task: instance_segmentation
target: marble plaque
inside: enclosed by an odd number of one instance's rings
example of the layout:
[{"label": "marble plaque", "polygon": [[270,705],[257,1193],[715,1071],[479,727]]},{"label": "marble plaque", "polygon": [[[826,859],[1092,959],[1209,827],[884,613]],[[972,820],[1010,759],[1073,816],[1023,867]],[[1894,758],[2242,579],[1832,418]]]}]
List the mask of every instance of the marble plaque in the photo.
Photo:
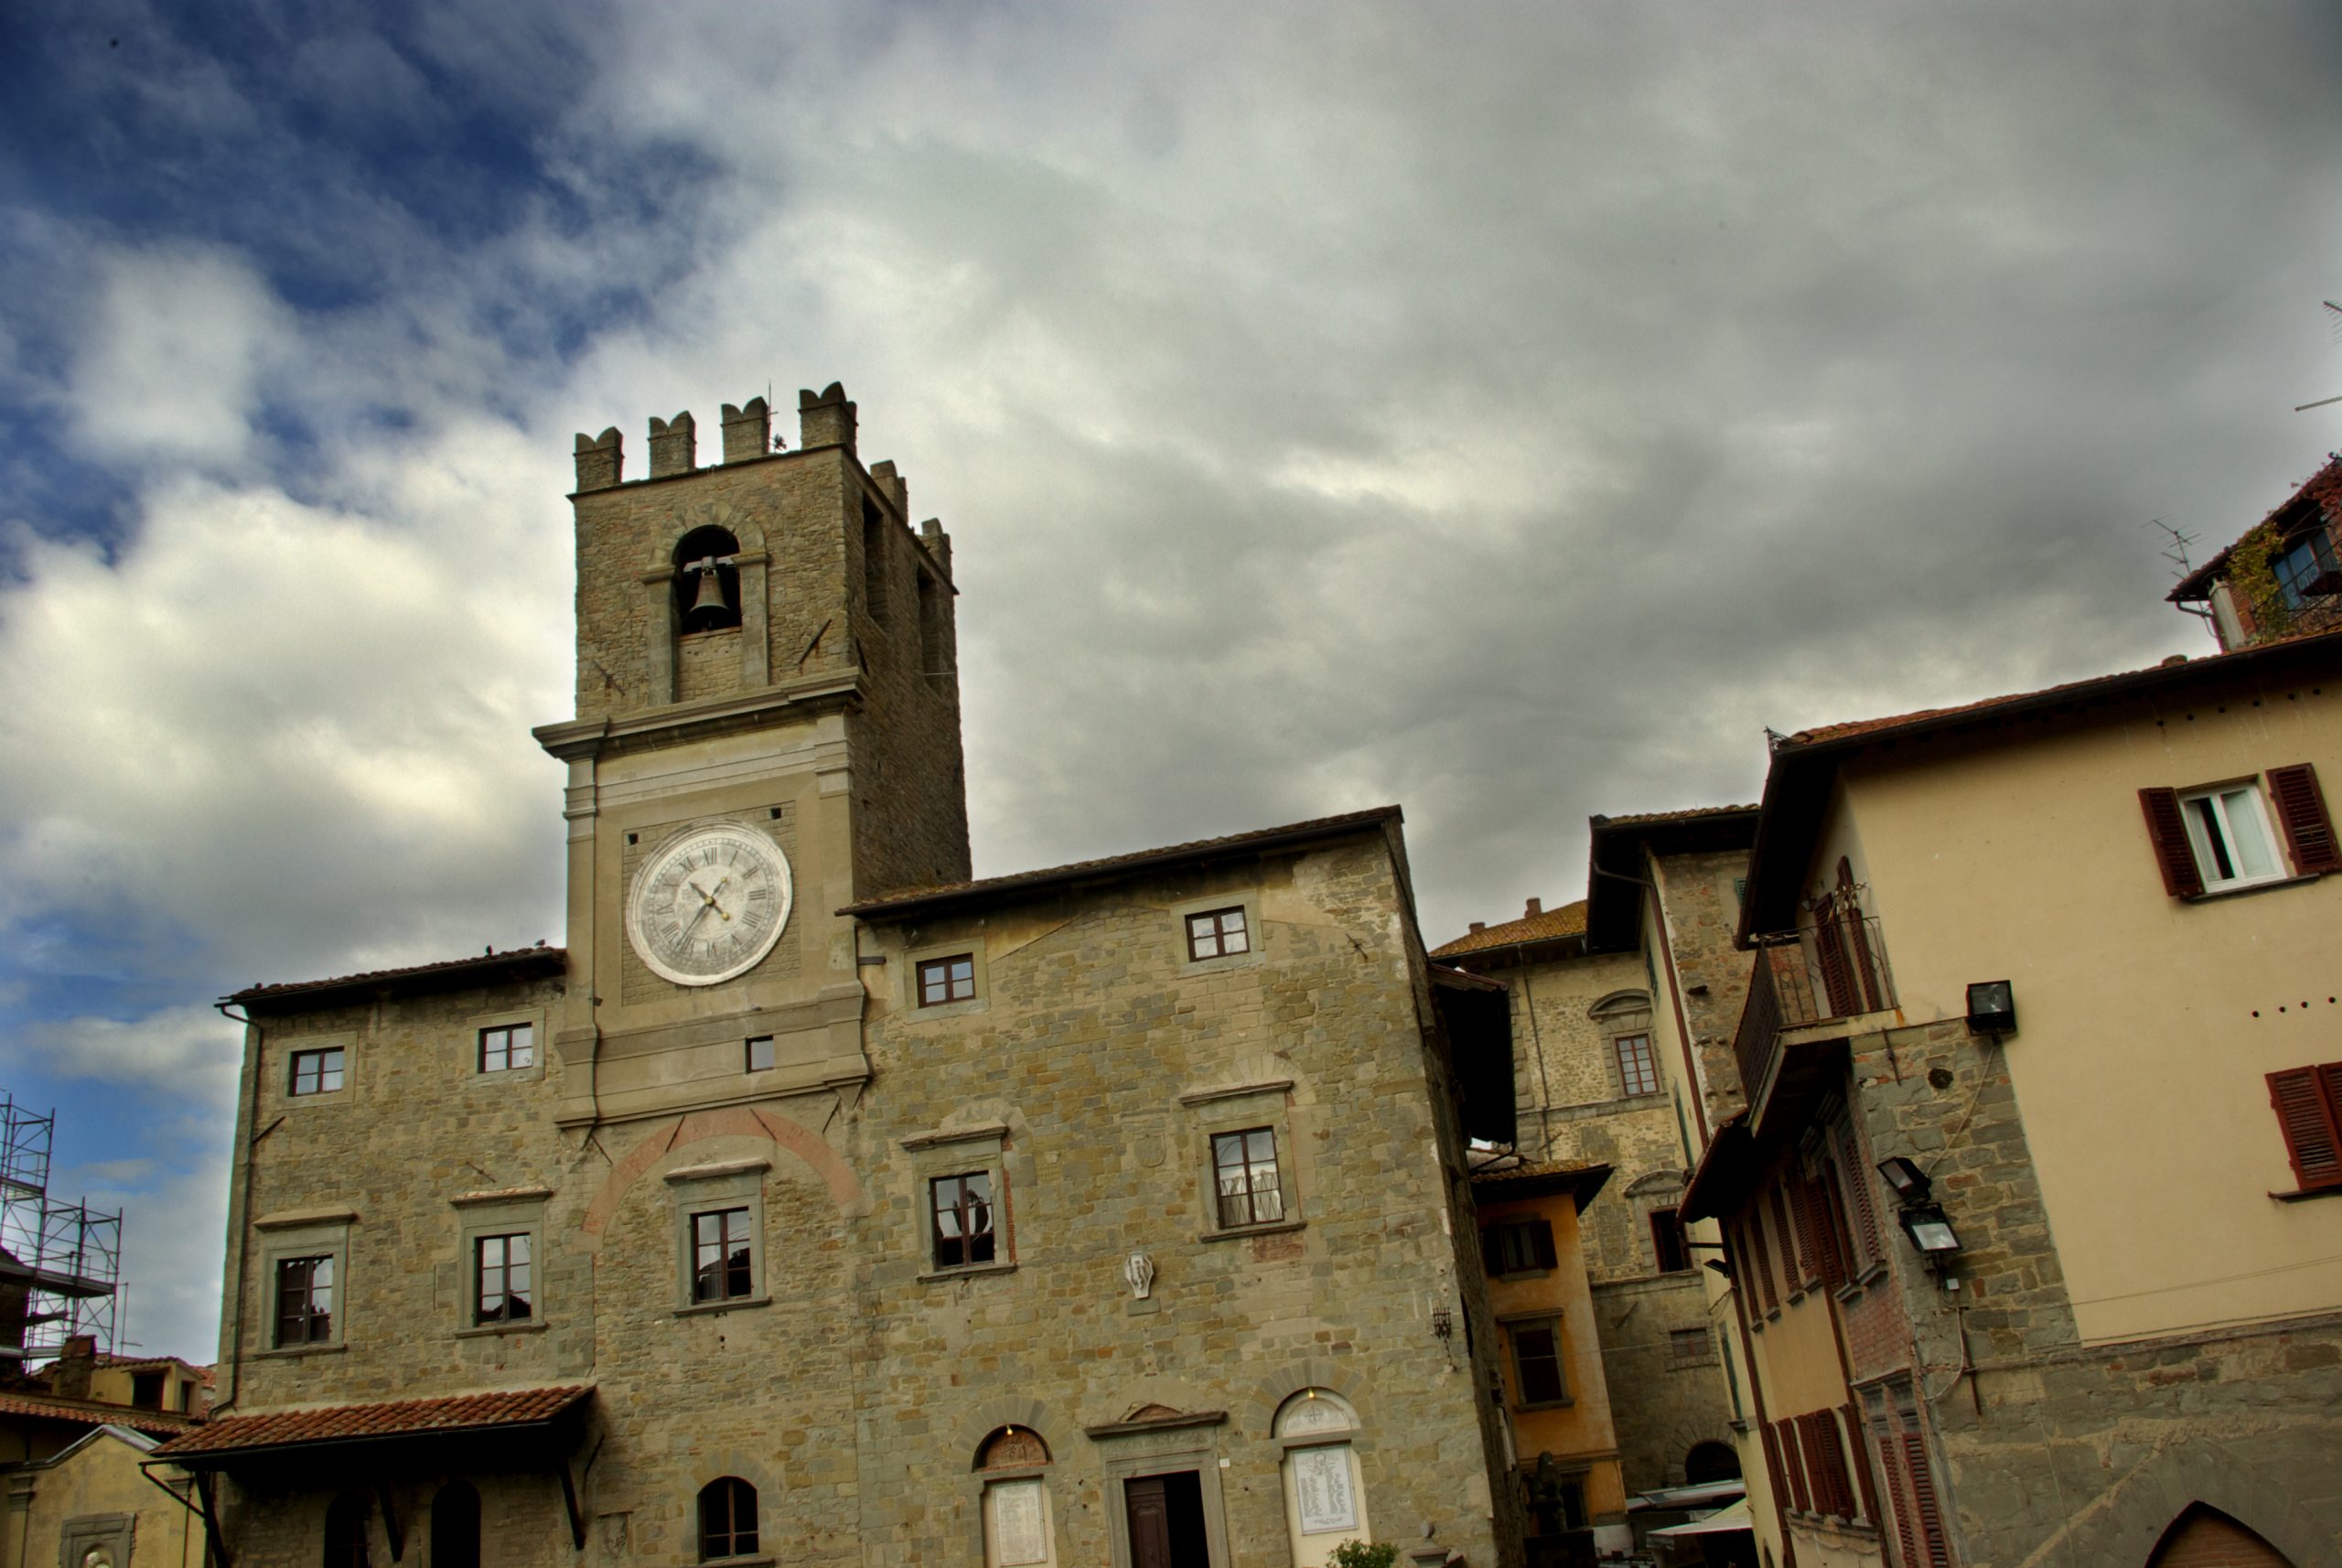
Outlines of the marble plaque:
[{"label": "marble plaque", "polygon": [[1294,1450],[1290,1459],[1297,1502],[1300,1530],[1305,1536],[1358,1528],[1356,1502],[1351,1485],[1349,1446],[1344,1444]]},{"label": "marble plaque", "polygon": [[1000,1568],[1017,1568],[1047,1563],[1048,1556],[1041,1480],[996,1483],[989,1488],[992,1496],[994,1549]]}]

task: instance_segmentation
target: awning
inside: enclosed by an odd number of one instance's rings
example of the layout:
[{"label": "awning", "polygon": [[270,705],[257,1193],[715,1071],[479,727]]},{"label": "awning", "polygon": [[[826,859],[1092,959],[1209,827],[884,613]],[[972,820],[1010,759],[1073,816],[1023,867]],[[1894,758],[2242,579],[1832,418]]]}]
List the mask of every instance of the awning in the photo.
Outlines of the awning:
[{"label": "awning", "polygon": [[221,1469],[269,1460],[295,1460],[363,1446],[377,1450],[454,1440],[493,1438],[500,1444],[550,1431],[581,1411],[594,1391],[591,1384],[325,1407],[221,1417],[160,1446],[152,1456],[190,1469]]},{"label": "awning", "polygon": [[1746,1498],[1703,1518],[1682,1524],[1648,1531],[1649,1538],[1679,1538],[1724,1532],[1753,1530],[1753,1518]]}]

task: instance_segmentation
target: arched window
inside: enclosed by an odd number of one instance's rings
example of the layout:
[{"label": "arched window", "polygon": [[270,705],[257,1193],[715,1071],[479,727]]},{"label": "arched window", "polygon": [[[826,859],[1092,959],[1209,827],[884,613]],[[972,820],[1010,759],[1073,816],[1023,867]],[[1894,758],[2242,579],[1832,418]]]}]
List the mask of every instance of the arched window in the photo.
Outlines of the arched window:
[{"label": "arched window", "polygon": [[325,1522],[324,1568],[368,1568],[368,1502],[362,1494],[347,1493],[336,1498],[328,1508]]},{"label": "arched window", "polygon": [[986,1568],[1034,1568],[1054,1563],[1054,1530],[1045,1469],[1052,1459],[1045,1441],[1029,1428],[1012,1425],[995,1430],[979,1446],[975,1466],[983,1477],[983,1511]]},{"label": "arched window", "polygon": [[757,1495],[755,1487],[736,1477],[724,1477],[711,1482],[699,1492],[700,1538],[700,1561],[706,1562],[756,1554],[758,1551]]},{"label": "arched window", "polygon": [[480,1541],[481,1510],[479,1496],[474,1487],[460,1479],[448,1482],[438,1490],[431,1504],[429,1561],[433,1568],[478,1568],[481,1562]]},{"label": "arched window", "polygon": [[2239,1568],[2294,1568],[2289,1560],[2257,1533],[2228,1514],[2197,1500],[2183,1509],[2165,1533],[2148,1560],[2148,1568],[2176,1568],[2192,1563],[2234,1564]]},{"label": "arched window", "polygon": [[1356,1413],[1348,1402],[1328,1390],[1312,1387],[1290,1396],[1278,1410],[1272,1431],[1284,1452],[1282,1467],[1287,1527],[1295,1568],[1322,1568],[1335,1547],[1345,1540],[1371,1541],[1363,1495],[1362,1477],[1352,1440],[1360,1429]]},{"label": "arched window", "polygon": [[740,551],[736,536],[725,529],[711,526],[693,530],[677,544],[671,562],[676,569],[673,586],[677,630],[685,634],[741,625],[739,575],[733,560]]}]

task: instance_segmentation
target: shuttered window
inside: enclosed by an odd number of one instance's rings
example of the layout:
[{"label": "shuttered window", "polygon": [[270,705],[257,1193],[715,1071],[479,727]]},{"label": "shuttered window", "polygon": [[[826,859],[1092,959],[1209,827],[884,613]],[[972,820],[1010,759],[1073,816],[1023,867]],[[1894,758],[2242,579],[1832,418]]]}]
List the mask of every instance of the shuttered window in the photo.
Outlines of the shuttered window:
[{"label": "shuttered window", "polygon": [[2297,872],[2305,875],[2342,870],[2342,845],[2338,843],[2312,765],[2306,763],[2271,769],[2267,776],[2270,791]]},{"label": "shuttered window", "polygon": [[1761,1213],[1752,1210],[1746,1219],[1742,1231],[1748,1244],[1750,1264],[1762,1296],[1763,1309],[1768,1314],[1778,1308],[1778,1296]]},{"label": "shuttered window", "polygon": [[1801,1228],[1793,1228],[1783,1184],[1776,1184],[1768,1194],[1772,1213],[1774,1232],[1779,1238],[1784,1275],[1793,1292],[1817,1277],[1810,1261],[1812,1255],[1805,1249]]},{"label": "shuttered window", "polygon": [[1542,1218],[1491,1225],[1481,1231],[1485,1272],[1499,1275],[1553,1269],[1557,1264],[1551,1223]]},{"label": "shuttered window", "polygon": [[2272,1104],[2276,1113],[2299,1188],[2311,1190],[2342,1186],[2342,1062],[2283,1070],[2266,1075]]},{"label": "shuttered window", "polygon": [[2263,779],[2191,789],[2152,788],[2138,790],[2144,821],[2167,894],[2186,897],[2285,878],[2342,871],[2342,850],[2312,765],[2304,763],[2269,769]]},{"label": "shuttered window", "polygon": [[1854,1477],[1859,1484],[1861,1506],[1864,1518],[1875,1523],[1880,1520],[1879,1499],[1875,1483],[1869,1466],[1862,1457],[1866,1452],[1864,1432],[1857,1404],[1849,1402],[1841,1411],[1849,1442],[1856,1458],[1853,1467]]},{"label": "shuttered window", "polygon": [[1779,1449],[1793,1506],[1799,1512],[1811,1512],[1811,1500],[1803,1458],[1801,1439],[1793,1420],[1787,1417],[1774,1425],[1778,1434]]},{"label": "shuttered window", "polygon": [[1836,1131],[1839,1183],[1845,1198],[1849,1215],[1853,1263],[1864,1270],[1881,1260],[1882,1251],[1875,1202],[1869,1180],[1869,1168],[1864,1162],[1853,1124],[1842,1123]]}]

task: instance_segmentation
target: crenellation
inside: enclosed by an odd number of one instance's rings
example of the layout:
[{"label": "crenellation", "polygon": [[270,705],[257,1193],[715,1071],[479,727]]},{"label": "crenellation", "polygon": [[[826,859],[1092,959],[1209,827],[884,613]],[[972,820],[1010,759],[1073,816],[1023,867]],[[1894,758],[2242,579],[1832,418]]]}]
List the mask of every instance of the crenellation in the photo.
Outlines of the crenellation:
[{"label": "crenellation", "polygon": [[622,439],[619,431],[614,426],[605,430],[598,437],[591,437],[581,432],[575,435],[575,489],[579,492],[609,489],[620,484],[623,477]]},{"label": "crenellation", "polygon": [[828,447],[842,447],[851,456],[855,450],[856,405],[847,399],[842,383],[833,381],[819,393],[801,388],[800,393],[800,448],[810,451]]},{"label": "crenellation", "polygon": [[695,440],[695,423],[688,411],[677,413],[671,421],[652,416],[650,422],[650,478],[657,478],[691,473],[696,470]]},{"label": "crenellation", "polygon": [[761,458],[774,450],[768,400],[759,394],[739,407],[727,403],[721,405],[723,462],[727,465]]}]

